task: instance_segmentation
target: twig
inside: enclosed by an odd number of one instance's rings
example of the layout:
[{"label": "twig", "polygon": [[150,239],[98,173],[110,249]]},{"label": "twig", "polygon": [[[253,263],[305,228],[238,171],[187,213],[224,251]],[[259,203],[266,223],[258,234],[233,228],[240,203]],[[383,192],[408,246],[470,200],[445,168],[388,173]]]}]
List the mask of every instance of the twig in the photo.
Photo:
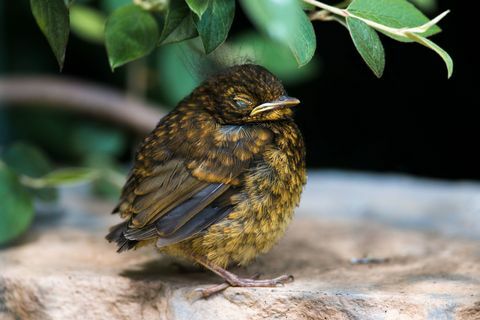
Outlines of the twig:
[{"label": "twig", "polygon": [[375,21],[358,16],[354,14],[348,9],[341,9],[337,7],[326,4],[316,0],[302,0],[305,2],[323,10],[317,12],[310,13],[310,20],[317,20],[328,21],[335,20],[340,22],[344,20],[331,19],[326,12],[345,18],[355,18],[365,23],[369,26],[379,31],[405,38],[409,38],[409,34],[416,33],[423,33],[427,31],[445,17],[450,11],[450,9],[442,13],[433,19],[422,25],[414,27],[394,28]]},{"label": "twig", "polygon": [[310,4],[314,6],[332,13],[340,16],[347,17],[348,15],[348,13],[344,10],[334,6],[328,5],[318,1],[314,0],[302,0],[306,3]]},{"label": "twig", "polygon": [[[49,76],[13,76],[0,78],[0,102],[9,103],[20,106],[28,105],[35,106],[46,106],[59,109],[70,110],[90,115],[123,125],[143,134],[153,129],[160,118],[166,114],[167,108],[151,104],[126,96],[118,90],[70,78]],[[0,103],[0,107],[6,105]]]},{"label": "twig", "polygon": [[323,21],[335,21],[341,24],[345,27],[347,27],[347,25],[345,21],[345,18],[337,15],[335,15],[326,10],[321,10],[319,11],[315,11],[309,14],[309,19],[312,21],[316,20]]}]

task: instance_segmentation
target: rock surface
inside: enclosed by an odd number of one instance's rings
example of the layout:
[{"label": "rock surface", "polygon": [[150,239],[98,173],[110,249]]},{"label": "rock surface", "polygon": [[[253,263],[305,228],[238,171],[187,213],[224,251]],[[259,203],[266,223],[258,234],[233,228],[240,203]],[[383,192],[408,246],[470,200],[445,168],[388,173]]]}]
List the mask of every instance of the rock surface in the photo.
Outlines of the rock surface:
[{"label": "rock surface", "polygon": [[[147,248],[119,255],[103,238],[108,226],[117,220],[107,214],[113,204],[89,202],[76,193],[68,192],[63,198],[63,211],[39,216],[32,231],[16,245],[0,250],[0,319],[230,319],[480,319],[480,186],[472,183],[451,183],[428,181],[402,177],[322,172],[310,174],[309,184],[296,217],[283,240],[269,253],[247,268],[236,271],[246,276],[260,271],[265,278],[287,273],[295,274],[295,281],[283,287],[271,288],[232,288],[206,300],[198,298],[194,289],[222,282],[216,276],[185,263],[157,255],[153,249]],[[369,264],[352,264],[352,258],[371,257]]]}]

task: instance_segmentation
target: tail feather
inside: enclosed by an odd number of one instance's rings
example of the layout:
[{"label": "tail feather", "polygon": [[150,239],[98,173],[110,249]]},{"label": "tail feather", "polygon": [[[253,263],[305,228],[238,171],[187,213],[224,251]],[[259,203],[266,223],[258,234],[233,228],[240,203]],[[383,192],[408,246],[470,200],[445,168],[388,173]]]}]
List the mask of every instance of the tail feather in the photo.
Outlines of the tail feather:
[{"label": "tail feather", "polygon": [[128,220],[110,228],[110,231],[106,237],[106,239],[110,242],[114,242],[117,244],[118,248],[117,252],[121,252],[129,250],[135,247],[138,242],[138,241],[134,240],[130,240],[126,238],[124,234],[128,229],[129,220],[128,222]]}]

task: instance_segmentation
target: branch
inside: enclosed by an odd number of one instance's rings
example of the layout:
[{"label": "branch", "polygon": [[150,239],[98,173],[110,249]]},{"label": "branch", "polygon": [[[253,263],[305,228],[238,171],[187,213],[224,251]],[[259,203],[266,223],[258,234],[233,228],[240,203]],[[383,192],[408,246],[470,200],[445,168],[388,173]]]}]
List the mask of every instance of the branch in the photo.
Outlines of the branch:
[{"label": "branch", "polygon": [[70,78],[59,78],[51,76],[17,76],[0,78],[0,108],[6,105],[1,102],[18,105],[43,106],[79,112],[127,126],[136,131],[143,134],[153,129],[160,118],[164,116],[167,112],[165,107],[157,106],[126,96],[118,90]]}]

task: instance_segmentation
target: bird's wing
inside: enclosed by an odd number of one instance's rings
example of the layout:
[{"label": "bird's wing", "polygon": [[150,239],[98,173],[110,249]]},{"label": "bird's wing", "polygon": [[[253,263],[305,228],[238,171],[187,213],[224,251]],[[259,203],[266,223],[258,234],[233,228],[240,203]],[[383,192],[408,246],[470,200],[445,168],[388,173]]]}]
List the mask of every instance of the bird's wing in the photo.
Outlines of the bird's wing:
[{"label": "bird's wing", "polygon": [[136,164],[123,191],[121,201],[117,209],[129,221],[113,228],[107,238],[118,242],[121,250],[134,247],[137,241],[158,238],[157,245],[162,246],[182,241],[200,232],[229,213],[238,197],[234,197],[239,183],[239,177],[248,169],[260,146],[266,144],[265,133],[260,137],[255,136],[256,131],[230,136],[228,131],[216,138],[218,143],[213,143],[209,148],[187,149],[177,148],[172,152],[172,145],[162,143],[147,147],[148,143],[143,146]]}]

